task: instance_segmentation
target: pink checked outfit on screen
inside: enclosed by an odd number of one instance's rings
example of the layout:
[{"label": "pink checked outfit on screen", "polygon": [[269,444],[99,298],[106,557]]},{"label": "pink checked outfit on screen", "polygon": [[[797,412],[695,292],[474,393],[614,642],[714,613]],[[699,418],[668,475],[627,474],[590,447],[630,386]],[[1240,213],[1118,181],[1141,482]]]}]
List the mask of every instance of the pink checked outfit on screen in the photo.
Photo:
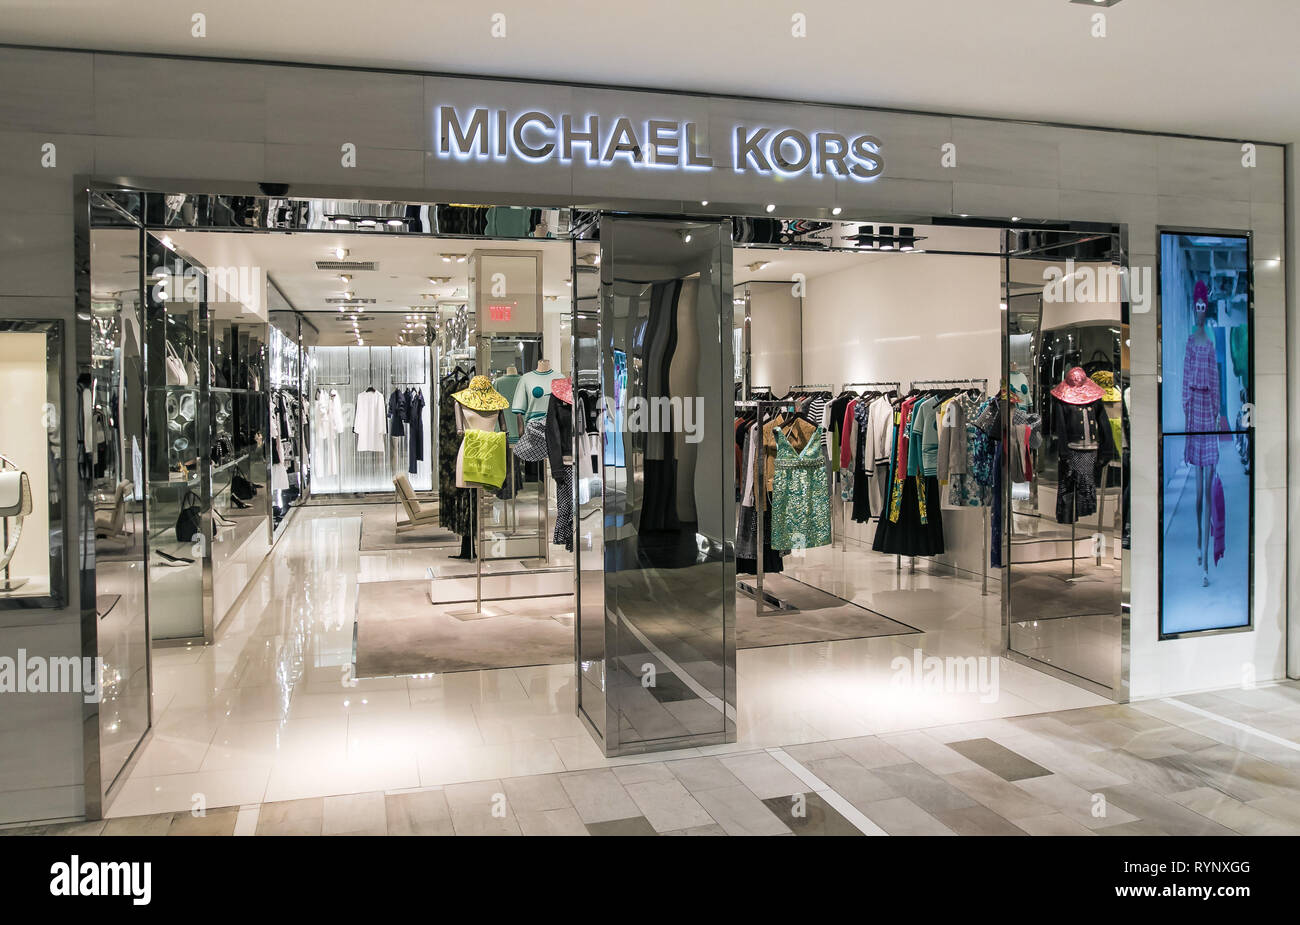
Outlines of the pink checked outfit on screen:
[{"label": "pink checked outfit on screen", "polygon": [[1198,434],[1186,437],[1185,460],[1189,465],[1210,466],[1217,464],[1219,455],[1217,434],[1220,403],[1219,372],[1214,342],[1194,335],[1188,338],[1184,362],[1182,393],[1182,403],[1186,424],[1186,430]]}]

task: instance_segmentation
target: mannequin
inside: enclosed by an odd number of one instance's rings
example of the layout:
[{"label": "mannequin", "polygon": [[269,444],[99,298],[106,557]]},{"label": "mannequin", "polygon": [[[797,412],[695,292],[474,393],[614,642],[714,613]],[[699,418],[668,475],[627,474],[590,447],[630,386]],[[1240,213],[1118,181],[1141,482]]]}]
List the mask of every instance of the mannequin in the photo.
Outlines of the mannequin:
[{"label": "mannequin", "polygon": [[1106,392],[1077,365],[1067,372],[1062,382],[1052,390],[1054,433],[1057,443],[1059,462],[1057,505],[1057,522],[1072,523],[1097,511],[1097,489],[1103,468],[1116,455],[1112,428],[1101,400]]},{"label": "mannequin", "polygon": [[[468,431],[499,433],[505,431],[505,420],[504,409],[508,407],[508,400],[496,390],[486,376],[476,376],[469,382],[469,387],[454,394],[457,432],[463,436],[457,453],[456,468],[456,488],[478,490],[479,484],[466,481],[464,474],[466,443],[464,436]],[[461,553],[451,557],[471,560],[475,558],[474,532],[479,514],[476,496],[471,523],[471,532],[462,537]],[[505,468],[505,440],[500,443],[500,466],[502,472]]]},{"label": "mannequin", "polygon": [[551,365],[548,360],[542,358],[537,362],[536,371],[539,373],[546,373],[551,371]]}]

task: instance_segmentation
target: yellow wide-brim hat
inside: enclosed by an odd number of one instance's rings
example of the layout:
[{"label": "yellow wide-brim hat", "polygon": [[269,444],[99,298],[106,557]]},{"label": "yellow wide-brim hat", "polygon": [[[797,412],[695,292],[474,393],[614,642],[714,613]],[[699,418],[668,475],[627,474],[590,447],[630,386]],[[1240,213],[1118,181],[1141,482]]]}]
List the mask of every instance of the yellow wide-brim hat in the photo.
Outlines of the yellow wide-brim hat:
[{"label": "yellow wide-brim hat", "polygon": [[471,379],[468,388],[454,394],[453,399],[471,410],[482,412],[498,411],[509,407],[510,403],[503,395],[494,389],[490,380],[485,375],[476,375]]},{"label": "yellow wide-brim hat", "polygon": [[1101,399],[1104,402],[1111,402],[1120,401],[1122,396],[1120,391],[1115,385],[1113,372],[1108,370],[1098,370],[1089,377],[1097,384],[1102,387],[1104,393]]}]

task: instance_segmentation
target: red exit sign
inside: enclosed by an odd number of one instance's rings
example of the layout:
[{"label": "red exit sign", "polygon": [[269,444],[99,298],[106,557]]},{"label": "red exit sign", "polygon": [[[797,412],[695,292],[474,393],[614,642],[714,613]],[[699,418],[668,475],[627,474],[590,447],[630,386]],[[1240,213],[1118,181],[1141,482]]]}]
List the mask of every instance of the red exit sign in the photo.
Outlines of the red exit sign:
[{"label": "red exit sign", "polygon": [[508,322],[512,320],[513,314],[513,305],[494,304],[488,306],[490,320],[494,322]]}]

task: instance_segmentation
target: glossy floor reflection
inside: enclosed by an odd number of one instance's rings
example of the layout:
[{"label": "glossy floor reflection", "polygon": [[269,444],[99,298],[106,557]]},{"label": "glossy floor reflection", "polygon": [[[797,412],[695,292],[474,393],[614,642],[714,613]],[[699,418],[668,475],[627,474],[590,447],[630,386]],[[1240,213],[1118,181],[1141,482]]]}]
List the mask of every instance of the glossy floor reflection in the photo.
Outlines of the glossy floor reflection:
[{"label": "glossy floor reflection", "polygon": [[[813,551],[790,572],[925,632],[915,635],[743,650],[738,654],[739,743],[629,759],[606,759],[574,714],[574,669],[563,665],[352,681],[350,672],[358,581],[421,578],[429,553],[407,549],[384,553],[359,553],[361,516],[354,506],[299,509],[265,567],[208,647],[155,650],[155,731],[107,811],[113,817],[188,811],[199,793],[207,808],[312,799],[636,765],[713,754],[729,754],[1104,704],[1092,694],[997,658],[997,593],[982,597],[978,579],[895,568],[893,559],[858,548]],[[926,657],[990,656],[953,683],[930,684]]]}]

